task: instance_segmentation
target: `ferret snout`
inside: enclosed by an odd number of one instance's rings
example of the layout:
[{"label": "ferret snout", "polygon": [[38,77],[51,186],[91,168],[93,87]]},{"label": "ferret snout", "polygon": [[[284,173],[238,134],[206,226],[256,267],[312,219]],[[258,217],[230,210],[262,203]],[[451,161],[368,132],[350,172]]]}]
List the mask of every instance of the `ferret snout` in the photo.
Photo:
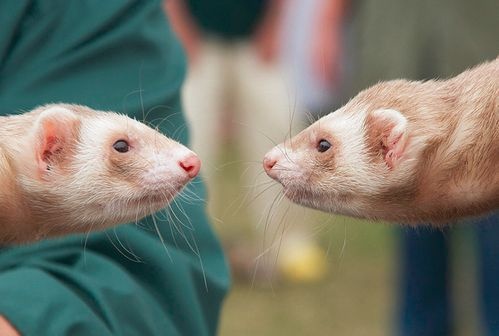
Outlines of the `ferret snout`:
[{"label": "ferret snout", "polygon": [[276,146],[265,155],[263,161],[263,167],[268,176],[275,180],[278,179],[278,173],[277,169],[274,169],[278,163],[282,158],[282,150],[278,147]]},{"label": "ferret snout", "polygon": [[277,162],[278,161],[274,158],[265,156],[263,162],[263,166],[265,170],[267,173],[268,174],[270,170],[274,167]]},{"label": "ferret snout", "polygon": [[201,164],[201,162],[197,155],[193,153],[189,153],[183,158],[179,160],[179,164],[181,168],[185,171],[190,178],[192,178],[196,177],[200,170]]}]

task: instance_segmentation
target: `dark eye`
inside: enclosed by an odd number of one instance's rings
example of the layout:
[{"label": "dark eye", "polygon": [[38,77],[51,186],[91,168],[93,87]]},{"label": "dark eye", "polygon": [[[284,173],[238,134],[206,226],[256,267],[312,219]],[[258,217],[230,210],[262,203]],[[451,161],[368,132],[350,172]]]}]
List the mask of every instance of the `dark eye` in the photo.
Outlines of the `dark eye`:
[{"label": "dark eye", "polygon": [[124,153],[129,151],[129,145],[127,141],[123,140],[117,140],[113,145],[113,147],[117,152]]},{"label": "dark eye", "polygon": [[331,146],[331,144],[326,140],[323,139],[319,141],[317,148],[318,151],[322,153],[327,151]]}]

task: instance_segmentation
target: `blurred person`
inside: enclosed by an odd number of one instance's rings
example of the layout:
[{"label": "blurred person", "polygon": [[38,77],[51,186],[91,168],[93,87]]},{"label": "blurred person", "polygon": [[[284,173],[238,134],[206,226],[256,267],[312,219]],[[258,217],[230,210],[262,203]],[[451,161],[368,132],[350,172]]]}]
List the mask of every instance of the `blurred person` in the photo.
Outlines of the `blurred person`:
[{"label": "blurred person", "polygon": [[[262,174],[261,159],[268,148],[288,137],[296,125],[293,118],[299,108],[295,103],[295,93],[287,80],[280,61],[280,30],[286,0],[258,0],[238,2],[231,0],[216,1],[196,0],[172,0],[165,3],[175,28],[189,56],[189,67],[188,76],[184,89],[184,101],[193,132],[193,148],[203,161],[203,173],[207,180],[211,199],[209,207],[214,218],[223,223],[224,231],[228,238],[229,251],[234,272],[245,277],[256,276],[264,281],[278,275],[281,265],[287,269],[308,263],[307,272],[295,272],[297,281],[319,279],[323,274],[325,257],[310,234],[310,226],[302,212],[288,205],[288,201],[280,199],[271,191],[265,191],[269,183],[267,178]],[[233,177],[223,167],[220,157],[231,148],[237,152],[237,158],[247,165],[231,163],[229,168],[242,170],[241,176]],[[220,186],[222,180],[226,183],[231,182],[239,186],[238,196],[232,198]],[[247,212],[249,224],[258,228],[247,233],[234,224],[244,222],[244,211]],[[261,251],[261,255],[253,265],[253,260]],[[293,258],[287,258],[288,251],[293,253]],[[239,217],[230,219],[230,212]],[[284,259],[286,266],[280,264]]]},{"label": "blurred person", "polygon": [[[202,201],[205,191],[200,180],[188,187],[191,198],[202,200],[197,202],[181,196],[175,200],[172,210],[180,218],[170,221],[162,214],[135,224],[123,225],[109,231],[74,236],[17,247],[0,246],[0,335],[6,335],[156,335],[215,335],[222,301],[229,285],[229,276],[220,246],[211,230]],[[170,29],[159,1],[99,1],[95,0],[65,1],[22,1],[0,2],[0,115],[11,114],[44,104],[61,101],[91,106],[96,109],[120,111],[154,126],[160,131],[186,144],[189,139],[185,124],[180,99],[180,88],[184,78],[185,62],[182,50]]]},{"label": "blurred person", "polygon": [[345,88],[352,71],[350,62],[346,55],[350,38],[350,20],[348,8],[349,0],[288,0],[286,4],[283,22],[282,37],[282,56],[284,65],[288,70],[291,80],[295,87],[298,105],[304,107],[301,109],[315,116],[331,112],[338,107],[345,93]]},{"label": "blurred person", "polygon": [[[351,89],[353,94],[379,81],[400,78],[422,80],[437,77],[450,77],[473,65],[495,58],[499,52],[497,37],[499,30],[497,18],[497,2],[492,0],[470,2],[465,0],[436,2],[427,0],[421,1],[378,0],[352,2],[352,11],[354,18],[354,49],[349,57],[353,58],[355,73]],[[399,321],[396,334],[405,336],[418,335],[453,335],[455,322],[450,295],[451,271],[449,265],[449,245],[457,225],[443,230],[417,229],[405,228],[401,230],[400,291]],[[481,298],[483,333],[488,336],[499,335],[499,257],[499,214],[494,214],[485,218],[473,220],[471,227],[477,238]]]}]

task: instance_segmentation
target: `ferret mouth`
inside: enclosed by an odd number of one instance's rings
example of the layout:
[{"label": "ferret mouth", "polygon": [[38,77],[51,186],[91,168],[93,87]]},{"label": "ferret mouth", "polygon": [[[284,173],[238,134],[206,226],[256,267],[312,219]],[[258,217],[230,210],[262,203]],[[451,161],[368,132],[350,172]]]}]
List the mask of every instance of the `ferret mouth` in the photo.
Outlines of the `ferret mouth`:
[{"label": "ferret mouth", "polygon": [[169,202],[180,193],[184,186],[181,182],[177,184],[173,184],[166,186],[156,186],[156,188],[147,190],[143,190],[140,194],[136,199],[136,202],[147,205],[148,204],[165,204]]},{"label": "ferret mouth", "polygon": [[164,208],[168,206],[168,205],[178,193],[166,192],[150,192],[139,196],[133,199],[128,203],[130,206],[130,210],[139,212],[140,213],[144,213],[151,214]]},{"label": "ferret mouth", "polygon": [[286,185],[288,186],[283,185],[283,192],[286,197],[293,202],[299,204],[303,205],[310,206],[311,201],[317,198],[314,192],[308,188],[302,186],[290,185]]},{"label": "ferret mouth", "polygon": [[283,186],[283,192],[285,196],[291,200],[299,203],[299,202],[304,196],[304,192],[292,187],[288,186]]},{"label": "ferret mouth", "polygon": [[151,205],[161,204],[165,205],[171,201],[173,197],[173,196],[170,195],[165,193],[151,193],[140,197],[136,199],[136,204]]}]

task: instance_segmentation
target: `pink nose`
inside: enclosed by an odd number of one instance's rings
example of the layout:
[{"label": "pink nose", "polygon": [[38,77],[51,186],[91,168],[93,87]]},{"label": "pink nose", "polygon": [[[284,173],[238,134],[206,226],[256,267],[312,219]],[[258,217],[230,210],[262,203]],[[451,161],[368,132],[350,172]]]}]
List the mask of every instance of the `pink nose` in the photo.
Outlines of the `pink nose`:
[{"label": "pink nose", "polygon": [[199,158],[194,154],[190,154],[181,160],[179,162],[180,167],[185,170],[185,171],[190,178],[194,178],[199,172],[201,164],[201,162]]},{"label": "pink nose", "polygon": [[263,161],[263,166],[266,172],[269,172],[275,165],[277,161],[278,160],[269,157],[265,157]]}]

